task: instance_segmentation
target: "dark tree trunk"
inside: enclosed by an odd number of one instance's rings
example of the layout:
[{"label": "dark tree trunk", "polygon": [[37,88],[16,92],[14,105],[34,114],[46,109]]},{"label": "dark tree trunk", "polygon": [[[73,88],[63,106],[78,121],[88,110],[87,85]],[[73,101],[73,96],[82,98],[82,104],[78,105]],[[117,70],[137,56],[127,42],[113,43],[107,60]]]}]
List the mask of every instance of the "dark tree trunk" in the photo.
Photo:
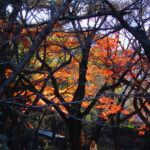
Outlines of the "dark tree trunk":
[{"label": "dark tree trunk", "polygon": [[120,150],[120,129],[118,126],[117,128],[118,124],[115,124],[114,116],[112,116],[111,121],[112,126],[116,126],[116,127],[112,127],[112,129],[114,140],[114,144],[115,150]]},{"label": "dark tree trunk", "polygon": [[145,135],[144,144],[144,150],[150,150],[150,131],[148,131],[150,130],[146,131]]},{"label": "dark tree trunk", "polygon": [[68,120],[67,125],[68,123],[68,128],[70,140],[70,150],[82,150],[81,139],[82,124],[82,122],[74,119],[72,118]]},{"label": "dark tree trunk", "polygon": [[115,127],[117,128],[113,128],[114,142],[114,144],[115,150],[120,150],[120,136],[119,131],[120,131],[119,127]]}]

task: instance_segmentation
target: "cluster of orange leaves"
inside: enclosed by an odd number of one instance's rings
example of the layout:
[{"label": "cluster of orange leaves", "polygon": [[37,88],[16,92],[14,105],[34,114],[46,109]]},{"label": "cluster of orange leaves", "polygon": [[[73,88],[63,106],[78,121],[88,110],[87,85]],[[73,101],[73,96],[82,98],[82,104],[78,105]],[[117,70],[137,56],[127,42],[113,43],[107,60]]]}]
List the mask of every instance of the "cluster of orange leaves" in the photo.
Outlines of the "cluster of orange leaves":
[{"label": "cluster of orange leaves", "polygon": [[100,98],[99,99],[99,103],[101,103],[97,106],[95,107],[98,109],[100,109],[105,110],[101,112],[99,116],[105,119],[106,120],[108,120],[108,115],[115,114],[119,112],[121,112],[125,115],[129,114],[130,113],[126,110],[122,108],[120,108],[122,107],[114,104],[114,100],[110,98],[106,97],[102,97]]},{"label": "cluster of orange leaves", "polygon": [[147,124],[142,124],[142,126],[136,129],[139,130],[139,135],[145,135],[146,129],[148,132],[149,128],[145,125]]},{"label": "cluster of orange leaves", "polygon": [[[108,38],[97,40],[90,53],[90,61],[95,61],[100,64],[100,69],[101,73],[105,78],[105,82],[110,82],[112,78],[115,79],[117,79],[121,74],[128,66],[128,63],[130,59],[130,57],[133,53],[134,51],[131,49],[124,50],[122,51],[119,47],[119,43],[118,45],[119,38],[112,38],[108,37]],[[130,64],[132,63],[131,61]],[[129,77],[129,74],[128,75]]]}]

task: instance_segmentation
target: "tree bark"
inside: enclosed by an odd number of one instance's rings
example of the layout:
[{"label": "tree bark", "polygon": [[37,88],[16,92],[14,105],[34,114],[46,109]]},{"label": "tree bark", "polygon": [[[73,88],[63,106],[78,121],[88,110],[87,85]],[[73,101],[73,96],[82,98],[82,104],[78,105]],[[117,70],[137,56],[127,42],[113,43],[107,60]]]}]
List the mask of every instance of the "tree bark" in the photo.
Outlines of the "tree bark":
[{"label": "tree bark", "polygon": [[119,127],[114,127],[116,128],[113,128],[114,142],[114,144],[115,150],[120,150],[120,142],[119,129],[120,131]]},{"label": "tree bark", "polygon": [[82,150],[81,139],[82,124],[82,122],[74,119],[72,118],[71,117],[68,121],[68,125],[67,123],[68,127],[69,134],[70,140],[70,150]]},{"label": "tree bark", "polygon": [[114,137],[114,148],[115,148],[115,150],[120,150],[120,132],[119,131],[120,131],[120,128],[119,127],[117,127],[118,124],[115,124],[115,122],[113,117],[113,115],[111,119],[111,123],[114,126],[116,125],[116,127],[112,127],[113,137]]},{"label": "tree bark", "polygon": [[149,145],[150,141],[150,131],[149,130],[145,132],[145,137],[144,146],[144,150],[150,150],[150,143]]}]

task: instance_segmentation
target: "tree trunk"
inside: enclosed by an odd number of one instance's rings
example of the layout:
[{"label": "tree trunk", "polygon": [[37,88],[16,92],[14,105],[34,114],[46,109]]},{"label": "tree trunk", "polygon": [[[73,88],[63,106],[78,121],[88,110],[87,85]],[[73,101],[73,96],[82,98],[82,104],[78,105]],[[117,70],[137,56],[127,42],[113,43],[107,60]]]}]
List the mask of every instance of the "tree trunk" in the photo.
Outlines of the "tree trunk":
[{"label": "tree trunk", "polygon": [[[114,144],[115,150],[120,150],[120,128],[118,127],[112,127],[112,129],[114,140]],[[115,124],[114,116],[113,115],[111,119],[111,123],[113,126],[117,126],[119,124]]]},{"label": "tree trunk", "polygon": [[69,134],[70,140],[70,150],[82,150],[81,139],[82,124],[82,122],[74,119],[72,118],[70,118],[67,123],[68,127]]},{"label": "tree trunk", "polygon": [[117,128],[113,128],[114,142],[114,144],[115,150],[120,150],[120,138],[119,129],[120,131],[119,127],[115,127]]},{"label": "tree trunk", "polygon": [[144,132],[147,132],[145,133],[144,142],[144,150],[150,150],[150,143],[149,145],[150,141],[150,131],[149,130]]}]

